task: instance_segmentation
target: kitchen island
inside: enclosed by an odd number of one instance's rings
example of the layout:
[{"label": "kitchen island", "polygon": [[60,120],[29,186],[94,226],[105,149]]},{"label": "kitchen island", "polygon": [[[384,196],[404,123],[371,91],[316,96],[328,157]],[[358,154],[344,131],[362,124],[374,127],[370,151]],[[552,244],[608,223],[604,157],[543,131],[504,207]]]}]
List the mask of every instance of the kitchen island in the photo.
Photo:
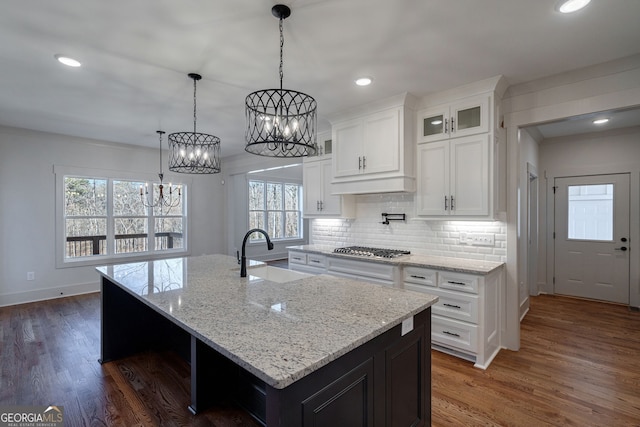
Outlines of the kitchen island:
[{"label": "kitchen island", "polygon": [[170,349],[176,351],[191,363],[191,411],[197,413],[223,397],[231,396],[266,426],[347,425],[430,425],[430,308],[438,297],[404,290],[390,289],[357,281],[325,275],[313,276],[256,264],[248,267],[248,277],[241,278],[236,260],[223,254],[114,265],[97,268],[101,276],[101,364],[143,351]]}]

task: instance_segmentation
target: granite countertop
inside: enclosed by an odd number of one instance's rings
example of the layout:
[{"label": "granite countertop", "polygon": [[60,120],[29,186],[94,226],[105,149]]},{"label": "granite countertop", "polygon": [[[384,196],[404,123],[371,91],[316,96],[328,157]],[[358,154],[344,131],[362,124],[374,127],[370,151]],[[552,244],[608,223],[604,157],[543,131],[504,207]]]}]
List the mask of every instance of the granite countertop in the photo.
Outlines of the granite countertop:
[{"label": "granite countertop", "polygon": [[366,257],[335,253],[333,251],[335,247],[323,245],[302,245],[288,247],[289,250],[296,250],[305,252],[322,254],[335,257],[339,257],[363,261],[375,262],[401,266],[409,266],[438,269],[465,273],[486,275],[503,266],[505,263],[470,259],[414,254],[394,258]]},{"label": "granite countertop", "polygon": [[248,266],[248,277],[241,278],[236,258],[224,255],[205,256],[168,259],[98,267],[97,271],[149,306],[172,320],[225,356],[275,388],[283,388],[381,334],[434,304],[438,297],[420,293],[390,288],[327,275],[310,276],[287,283],[278,283],[251,276],[251,268],[260,268],[261,262]]}]

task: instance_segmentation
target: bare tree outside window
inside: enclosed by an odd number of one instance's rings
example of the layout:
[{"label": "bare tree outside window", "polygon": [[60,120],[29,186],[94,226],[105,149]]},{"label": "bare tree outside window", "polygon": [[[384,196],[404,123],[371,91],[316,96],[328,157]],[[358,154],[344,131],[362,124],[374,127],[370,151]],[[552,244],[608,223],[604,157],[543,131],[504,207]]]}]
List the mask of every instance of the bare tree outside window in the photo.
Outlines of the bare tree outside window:
[{"label": "bare tree outside window", "polygon": [[[158,185],[140,181],[64,176],[63,181],[64,199],[64,231],[65,241],[64,260],[71,260],[77,258],[132,253],[130,254],[186,248],[183,238],[185,215],[183,206],[186,188],[181,185],[181,195],[177,196],[177,191],[172,194],[178,205],[170,207],[158,207],[151,209],[144,206],[140,199],[140,189],[147,184],[153,187],[154,200],[158,199],[159,191]],[[151,228],[154,234],[149,235]]]},{"label": "bare tree outside window", "polygon": [[[302,187],[298,184],[268,181],[249,180],[249,228],[264,228],[273,240],[302,238],[301,223],[301,195]],[[264,235],[255,232],[249,239],[254,240],[264,240]]]}]

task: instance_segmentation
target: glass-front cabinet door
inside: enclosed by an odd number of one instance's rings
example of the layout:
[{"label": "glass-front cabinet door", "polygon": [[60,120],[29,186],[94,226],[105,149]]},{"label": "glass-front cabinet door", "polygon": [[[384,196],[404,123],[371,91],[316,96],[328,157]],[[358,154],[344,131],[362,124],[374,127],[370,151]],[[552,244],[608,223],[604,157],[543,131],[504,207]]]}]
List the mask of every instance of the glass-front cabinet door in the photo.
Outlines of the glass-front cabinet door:
[{"label": "glass-front cabinet door", "polygon": [[418,143],[423,143],[452,138],[472,135],[489,131],[489,96],[479,96],[477,97],[467,98],[451,104],[425,109],[418,112]]},{"label": "glass-front cabinet door", "polygon": [[418,143],[430,142],[439,140],[449,138],[449,105],[441,106],[418,111],[418,128],[417,132],[418,138]]},{"label": "glass-front cabinet door", "polygon": [[451,105],[450,110],[452,123],[451,124],[451,137],[459,137],[488,132],[489,130],[489,96],[481,96],[462,100]]}]

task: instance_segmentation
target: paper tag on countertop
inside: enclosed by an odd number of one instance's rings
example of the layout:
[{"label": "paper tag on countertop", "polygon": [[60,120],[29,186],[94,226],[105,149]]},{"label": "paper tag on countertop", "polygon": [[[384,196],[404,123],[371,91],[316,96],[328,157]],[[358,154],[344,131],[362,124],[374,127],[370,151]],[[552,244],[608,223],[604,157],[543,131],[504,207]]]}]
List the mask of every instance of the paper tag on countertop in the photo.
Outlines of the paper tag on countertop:
[{"label": "paper tag on countertop", "polygon": [[412,331],[414,327],[414,320],[413,316],[404,320],[402,323],[401,332],[401,336],[403,336]]}]

